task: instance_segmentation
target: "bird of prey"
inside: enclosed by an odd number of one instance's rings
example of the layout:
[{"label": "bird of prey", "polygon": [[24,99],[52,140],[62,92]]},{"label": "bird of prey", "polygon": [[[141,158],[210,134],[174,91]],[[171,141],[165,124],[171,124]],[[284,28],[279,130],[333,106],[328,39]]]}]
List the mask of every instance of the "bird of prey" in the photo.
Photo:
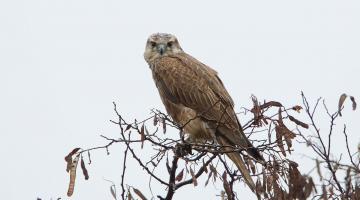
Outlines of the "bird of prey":
[{"label": "bird of prey", "polygon": [[165,33],[154,33],[147,40],[144,57],[150,68],[156,85],[163,103],[168,113],[176,123],[180,125],[190,141],[205,141],[209,140],[214,141],[223,146],[227,156],[233,161],[242,174],[248,186],[254,191],[256,186],[249,173],[239,152],[234,151],[234,147],[245,149],[250,156],[259,161],[265,160],[254,146],[253,146],[245,135],[234,111],[234,103],[224,86],[216,71],[191,56],[183,51],[177,39],[174,35]]}]

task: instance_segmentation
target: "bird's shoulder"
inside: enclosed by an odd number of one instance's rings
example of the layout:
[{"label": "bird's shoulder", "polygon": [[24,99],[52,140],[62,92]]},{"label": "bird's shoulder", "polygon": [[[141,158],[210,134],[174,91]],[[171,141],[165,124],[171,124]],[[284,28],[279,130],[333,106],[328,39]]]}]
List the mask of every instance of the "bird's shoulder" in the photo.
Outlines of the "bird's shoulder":
[{"label": "bird's shoulder", "polygon": [[219,97],[232,106],[234,105],[233,101],[224,86],[216,71],[210,67],[204,64],[188,54],[184,53],[180,53],[173,55],[169,56],[165,56],[156,60],[153,64],[153,72],[155,76],[162,79],[167,79],[164,81],[174,84],[177,82],[176,86],[192,85],[196,87],[204,92],[210,90],[216,94]]}]

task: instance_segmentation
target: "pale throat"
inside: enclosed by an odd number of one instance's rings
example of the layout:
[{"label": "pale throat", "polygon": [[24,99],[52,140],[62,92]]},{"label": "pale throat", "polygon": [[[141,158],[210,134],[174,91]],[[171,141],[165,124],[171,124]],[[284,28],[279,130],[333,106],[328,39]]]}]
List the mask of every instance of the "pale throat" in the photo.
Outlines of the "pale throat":
[{"label": "pale throat", "polygon": [[163,57],[171,56],[176,54],[184,52],[181,50],[183,49],[177,48],[173,48],[175,49],[165,51],[162,55],[159,52],[155,51],[155,52],[152,50],[146,50],[146,52],[144,54],[145,59],[147,62],[151,62],[157,59],[159,59]]}]

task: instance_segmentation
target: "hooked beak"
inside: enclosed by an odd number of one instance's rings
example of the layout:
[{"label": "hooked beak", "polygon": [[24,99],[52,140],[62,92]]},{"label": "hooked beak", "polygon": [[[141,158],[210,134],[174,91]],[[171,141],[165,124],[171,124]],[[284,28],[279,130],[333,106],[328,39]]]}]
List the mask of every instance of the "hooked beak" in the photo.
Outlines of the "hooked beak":
[{"label": "hooked beak", "polygon": [[166,45],[162,44],[158,44],[157,49],[161,56],[162,55],[163,55],[166,49]]}]

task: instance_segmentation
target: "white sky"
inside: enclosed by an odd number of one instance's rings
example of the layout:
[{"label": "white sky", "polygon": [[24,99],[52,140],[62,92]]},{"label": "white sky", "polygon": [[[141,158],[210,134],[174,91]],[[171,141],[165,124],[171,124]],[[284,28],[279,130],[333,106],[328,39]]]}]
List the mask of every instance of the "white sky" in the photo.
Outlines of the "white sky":
[{"label": "white sky", "polygon": [[[34,199],[38,197],[45,199],[61,197],[65,200],[69,174],[65,172],[64,156],[74,147],[89,147],[105,143],[98,135],[104,134],[110,137],[117,137],[117,128],[107,121],[114,118],[112,101],[117,102],[121,112],[129,119],[147,117],[152,107],[164,109],[159,98],[148,67],[143,58],[143,52],[148,35],[155,32],[169,32],[177,36],[184,50],[218,71],[238,107],[251,105],[250,95],[255,94],[261,99],[278,100],[289,106],[301,103],[300,93],[301,89],[312,101],[321,96],[326,98],[329,108],[334,111],[340,94],[344,92],[360,98],[359,82],[360,52],[360,1],[354,1],[208,1],[195,1],[185,0],[174,3],[170,1],[59,0],[8,1],[2,0],[0,4],[0,153],[1,157],[0,174],[0,193],[2,199]],[[80,175],[72,199],[110,199],[109,185],[103,178],[110,179],[120,184],[122,150],[121,146],[114,146],[109,157],[103,151],[92,154],[93,164],[89,167],[90,181],[84,181]],[[187,197],[198,197],[204,199],[215,199],[221,188],[203,187],[204,181],[198,187],[180,190],[175,199],[183,199]],[[353,149],[359,141],[359,112],[352,112],[348,102],[344,112]],[[131,169],[131,184],[139,188],[146,188],[147,180],[140,176],[143,171]],[[341,132],[336,132],[335,148],[342,153]],[[246,189],[238,194],[251,197]],[[304,152],[299,148],[298,153]],[[327,126],[323,124],[324,131]]]}]

